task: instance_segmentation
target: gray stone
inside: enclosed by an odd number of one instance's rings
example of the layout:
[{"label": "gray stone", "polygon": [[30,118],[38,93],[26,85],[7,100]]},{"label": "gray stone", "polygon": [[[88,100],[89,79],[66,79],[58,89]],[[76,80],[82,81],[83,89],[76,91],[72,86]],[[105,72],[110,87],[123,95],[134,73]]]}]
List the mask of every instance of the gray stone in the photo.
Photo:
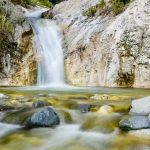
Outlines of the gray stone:
[{"label": "gray stone", "polygon": [[81,104],[79,105],[79,109],[82,113],[86,113],[90,111],[91,105],[89,104]]},{"label": "gray stone", "polygon": [[122,130],[126,131],[133,130],[143,129],[150,128],[150,122],[148,118],[149,117],[143,116],[129,116],[129,117],[124,119],[119,122],[119,126]]},{"label": "gray stone", "polygon": [[132,105],[132,107],[130,111],[130,114],[145,115],[149,115],[150,113],[150,96],[136,100],[132,101],[131,107]]},{"label": "gray stone", "polygon": [[46,107],[42,109],[32,115],[27,121],[25,125],[26,128],[30,128],[43,127],[52,127],[59,124],[60,122],[60,120],[56,112],[50,107]]},{"label": "gray stone", "polygon": [[32,107],[34,108],[38,108],[48,106],[48,103],[44,102],[46,101],[41,100],[37,100],[37,101],[33,103]]}]

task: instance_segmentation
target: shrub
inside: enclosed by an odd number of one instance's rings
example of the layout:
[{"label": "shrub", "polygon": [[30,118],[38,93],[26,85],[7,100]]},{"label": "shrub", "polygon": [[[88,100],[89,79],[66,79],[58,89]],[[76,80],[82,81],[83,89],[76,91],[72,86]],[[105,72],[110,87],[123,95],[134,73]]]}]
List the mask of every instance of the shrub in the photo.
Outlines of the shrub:
[{"label": "shrub", "polygon": [[85,16],[91,17],[95,16],[95,15],[97,11],[97,7],[96,6],[92,6],[92,7],[87,10],[87,11],[82,14]]},{"label": "shrub", "polygon": [[38,5],[43,6],[52,7],[52,3],[48,0],[10,0],[15,4],[17,4],[27,8],[31,5],[32,6]]},{"label": "shrub", "polygon": [[122,12],[125,6],[124,2],[121,0],[111,0],[111,8],[115,15],[117,15]]},{"label": "shrub", "polygon": [[106,11],[106,13],[109,8],[111,12],[112,11],[115,15],[117,15],[122,12],[125,8],[125,6],[132,0],[110,0],[110,6],[108,7],[106,7],[106,3],[105,0],[100,0],[99,4],[95,6],[90,7],[87,11],[82,14],[89,17],[91,17],[95,16],[95,15],[97,11],[104,12]]},{"label": "shrub", "polygon": [[106,4],[105,0],[101,0],[99,4],[98,5],[101,10],[105,9],[106,5]]},{"label": "shrub", "polygon": [[52,7],[52,3],[48,0],[31,0],[31,3],[34,5],[38,5],[43,6]]}]

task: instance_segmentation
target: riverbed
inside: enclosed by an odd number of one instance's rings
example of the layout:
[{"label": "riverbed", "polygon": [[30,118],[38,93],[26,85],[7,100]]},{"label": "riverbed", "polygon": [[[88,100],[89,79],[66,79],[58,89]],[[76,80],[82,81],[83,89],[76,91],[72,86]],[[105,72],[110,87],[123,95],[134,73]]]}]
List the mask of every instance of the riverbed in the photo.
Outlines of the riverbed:
[{"label": "riverbed", "polygon": [[[0,124],[0,150],[150,150],[150,130],[146,129],[141,131],[132,131],[126,132],[122,131],[118,126],[118,124],[122,117],[128,115],[131,105],[132,100],[145,97],[150,95],[150,89],[143,89],[121,88],[106,88],[100,87],[96,88],[86,87],[88,88],[80,87],[81,88],[71,87],[68,86],[66,87],[0,87],[0,92],[8,97],[4,99],[0,98],[0,108],[1,106],[0,118],[3,118],[5,116],[5,112],[9,110],[15,110],[23,108],[32,108],[33,102],[40,100],[46,101],[50,107],[52,107],[58,114],[61,120],[60,124],[52,128],[41,128],[25,129],[15,121],[10,119],[9,123],[4,122]],[[84,107],[91,105],[90,110]],[[18,118],[21,117],[21,114],[16,114]]]}]

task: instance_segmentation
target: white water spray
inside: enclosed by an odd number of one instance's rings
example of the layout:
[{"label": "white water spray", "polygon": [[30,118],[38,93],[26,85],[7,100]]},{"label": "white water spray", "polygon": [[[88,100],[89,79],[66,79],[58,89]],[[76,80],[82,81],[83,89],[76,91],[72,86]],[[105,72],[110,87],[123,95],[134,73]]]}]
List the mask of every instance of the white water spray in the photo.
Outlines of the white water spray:
[{"label": "white water spray", "polygon": [[[61,31],[53,21],[46,19],[31,18],[30,20],[34,33],[34,41],[33,46],[34,44],[37,51],[38,69],[38,77],[37,82],[39,86],[50,86],[48,85],[55,86],[61,86],[65,84],[64,79],[64,62],[62,44],[62,35]],[[30,16],[34,17],[33,15]],[[35,13],[34,13],[35,15],[37,14]]]}]

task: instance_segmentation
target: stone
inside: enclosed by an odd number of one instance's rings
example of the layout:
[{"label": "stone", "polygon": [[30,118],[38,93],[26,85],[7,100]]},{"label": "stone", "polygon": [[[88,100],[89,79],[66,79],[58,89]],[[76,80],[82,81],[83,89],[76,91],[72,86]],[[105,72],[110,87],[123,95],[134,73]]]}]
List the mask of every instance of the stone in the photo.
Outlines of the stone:
[{"label": "stone", "polygon": [[53,17],[53,12],[51,8],[50,10],[43,12],[41,18],[48,19],[52,19]]},{"label": "stone", "polygon": [[106,114],[109,114],[113,112],[113,108],[111,106],[105,105],[101,107],[98,111],[98,113],[104,114],[108,115]]},{"label": "stone", "polygon": [[89,112],[92,106],[89,104],[80,104],[78,109],[83,113],[85,113]]},{"label": "stone", "polygon": [[47,104],[46,102],[42,100],[38,100],[34,102],[32,106],[34,108],[38,108],[48,106],[48,102]]},{"label": "stone", "polygon": [[109,95],[105,94],[101,95],[99,94],[95,94],[95,95],[91,97],[91,99],[96,100],[107,100],[111,97]]},{"label": "stone", "polygon": [[130,131],[129,134],[137,136],[141,138],[141,136],[144,137],[148,137],[149,139],[150,135],[150,129],[140,129],[142,130]]},{"label": "stone", "polygon": [[46,107],[42,109],[32,115],[27,121],[25,125],[26,128],[30,128],[45,127],[54,127],[55,125],[59,125],[60,121],[60,120],[56,112],[50,107]]},{"label": "stone", "polygon": [[150,128],[150,119],[149,121],[148,117],[144,116],[130,116],[126,118],[121,120],[119,123],[119,126],[122,130],[127,131],[134,130],[145,129]]},{"label": "stone", "polygon": [[132,107],[130,111],[130,114],[145,115],[149,115],[150,113],[150,96],[142,98],[141,99],[133,100],[131,106]]}]

